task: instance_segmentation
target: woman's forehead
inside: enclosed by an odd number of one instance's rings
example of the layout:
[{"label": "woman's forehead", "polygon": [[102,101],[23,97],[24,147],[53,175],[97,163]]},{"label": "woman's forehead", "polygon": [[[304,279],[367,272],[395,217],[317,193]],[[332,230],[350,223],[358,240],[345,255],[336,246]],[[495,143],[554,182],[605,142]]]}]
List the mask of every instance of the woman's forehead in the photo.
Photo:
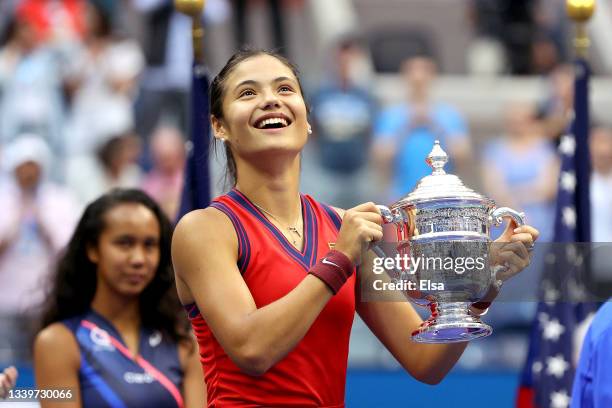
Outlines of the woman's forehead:
[{"label": "woman's forehead", "polygon": [[262,54],[247,59],[238,64],[231,73],[228,78],[226,83],[229,89],[244,81],[253,81],[263,83],[270,82],[280,77],[286,77],[296,81],[297,79],[291,68],[286,65],[278,59],[272,56],[266,54]]},{"label": "woman's forehead", "polygon": [[139,203],[122,203],[110,209],[104,214],[105,222],[105,229],[142,227],[149,228],[157,228],[158,222],[154,213],[147,207]]}]

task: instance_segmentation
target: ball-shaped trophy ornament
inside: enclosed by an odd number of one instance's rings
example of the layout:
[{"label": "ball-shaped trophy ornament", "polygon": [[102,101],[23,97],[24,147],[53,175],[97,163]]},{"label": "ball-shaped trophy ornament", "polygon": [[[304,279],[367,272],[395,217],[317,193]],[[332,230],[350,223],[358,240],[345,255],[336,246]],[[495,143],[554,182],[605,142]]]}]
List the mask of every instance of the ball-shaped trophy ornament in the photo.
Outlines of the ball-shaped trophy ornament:
[{"label": "ball-shaped trophy ornament", "polygon": [[566,4],[567,12],[568,16],[575,22],[585,22],[590,19],[594,12],[595,6],[595,0],[567,0]]},{"label": "ball-shaped trophy ornament", "polygon": [[201,14],[205,4],[205,0],[174,0],[174,4],[176,9],[181,12],[192,17]]}]

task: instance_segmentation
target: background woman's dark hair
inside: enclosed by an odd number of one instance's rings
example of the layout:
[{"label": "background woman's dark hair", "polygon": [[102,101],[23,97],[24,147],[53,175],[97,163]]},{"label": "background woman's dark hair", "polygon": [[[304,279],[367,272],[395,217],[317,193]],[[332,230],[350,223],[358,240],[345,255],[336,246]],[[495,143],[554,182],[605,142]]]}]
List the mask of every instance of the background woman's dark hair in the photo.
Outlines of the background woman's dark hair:
[{"label": "background woman's dark hair", "polygon": [[171,263],[170,249],[172,234],[172,226],[158,204],[144,192],[134,189],[115,189],[95,200],[87,206],[65,251],[58,262],[42,317],[42,328],[59,321],[85,313],[89,309],[95,293],[97,282],[96,265],[90,261],[87,255],[87,248],[92,245],[96,245],[105,227],[105,215],[112,209],[119,205],[136,203],[144,206],[153,212],[160,225],[160,259],[154,278],[140,295],[141,317],[143,326],[159,330],[175,341],[186,339],[188,323],[178,300]]},{"label": "background woman's dark hair", "polygon": [[[232,55],[232,56],[213,80],[210,87],[210,114],[219,119],[224,119],[223,106],[223,101],[225,94],[225,83],[228,77],[240,63],[255,56],[264,55],[268,55],[277,59],[291,70],[296,78],[302,95],[304,94],[297,66],[280,54],[274,51],[262,49],[243,48]],[[226,173],[226,180],[232,187],[235,186],[237,178],[237,172],[235,160],[231,151],[229,144],[225,142],[225,152],[227,160]],[[216,138],[212,138],[211,142],[213,150],[216,152]],[[305,101],[308,112],[309,110],[308,105]]]}]

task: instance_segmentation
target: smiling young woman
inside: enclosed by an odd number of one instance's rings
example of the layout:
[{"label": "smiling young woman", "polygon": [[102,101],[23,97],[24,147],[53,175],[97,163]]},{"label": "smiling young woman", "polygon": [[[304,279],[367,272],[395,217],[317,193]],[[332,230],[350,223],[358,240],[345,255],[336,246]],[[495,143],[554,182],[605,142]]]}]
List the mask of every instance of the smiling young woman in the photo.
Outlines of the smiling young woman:
[{"label": "smiling young woman", "polygon": [[[356,311],[408,372],[421,381],[436,384],[451,369],[465,348],[465,344],[425,345],[408,342],[407,337],[422,321],[409,303],[369,303],[359,301],[355,270],[372,242],[382,239],[381,215],[374,203],[364,203],[346,211],[330,207],[299,191],[300,155],[311,131],[297,69],[283,57],[266,51],[241,51],[232,57],[211,84],[211,120],[215,137],[224,143],[228,159],[228,173],[234,189],[215,199],[208,208],[190,213],[179,222],[173,238],[172,253],[179,296],[186,309],[198,339],[210,406],[343,407],[350,330]],[[509,232],[505,238],[530,245],[538,234],[532,227],[524,227],[516,233]],[[524,253],[517,249],[517,257],[522,264]]]},{"label": "smiling young woman", "polygon": [[86,408],[109,407],[203,407],[205,389],[201,386],[202,376],[194,343],[180,317],[180,306],[176,298],[170,260],[171,226],[159,206],[142,191],[116,189],[100,197],[87,207],[59,263],[43,318],[43,329],[36,338],[34,348],[34,364],[38,389],[68,389],[74,395],[71,401],[42,401],[42,407]]}]

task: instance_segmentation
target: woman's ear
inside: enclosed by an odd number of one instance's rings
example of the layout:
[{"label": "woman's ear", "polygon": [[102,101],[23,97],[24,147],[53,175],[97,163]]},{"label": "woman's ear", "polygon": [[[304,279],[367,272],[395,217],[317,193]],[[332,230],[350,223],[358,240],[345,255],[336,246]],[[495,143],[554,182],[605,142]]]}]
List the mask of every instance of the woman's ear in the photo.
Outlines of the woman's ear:
[{"label": "woman's ear", "polygon": [[92,245],[87,245],[86,250],[86,254],[90,262],[94,263],[92,264],[97,264],[99,261],[99,255],[97,247],[96,247]]},{"label": "woman's ear", "polygon": [[227,137],[226,136],[227,133],[225,127],[222,120],[216,117],[211,115],[211,123],[213,131],[214,137],[222,141],[225,141]]}]

